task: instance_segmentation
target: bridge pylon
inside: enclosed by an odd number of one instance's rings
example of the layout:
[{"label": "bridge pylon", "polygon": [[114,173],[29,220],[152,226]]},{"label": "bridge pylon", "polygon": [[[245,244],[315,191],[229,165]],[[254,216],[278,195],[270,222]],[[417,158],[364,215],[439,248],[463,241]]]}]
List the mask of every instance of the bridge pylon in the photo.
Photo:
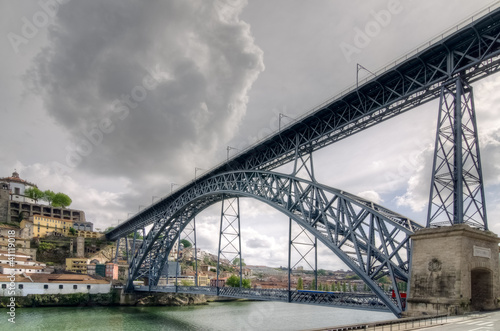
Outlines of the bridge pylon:
[{"label": "bridge pylon", "polygon": [[436,227],[448,225],[465,224],[478,229],[488,230],[483,180],[476,119],[472,87],[459,76],[441,87],[438,124],[437,128],[427,220],[427,227]]},{"label": "bridge pylon", "polygon": [[411,278],[407,315],[432,314],[436,313],[459,314],[469,311],[498,308],[498,298],[500,294],[498,245],[500,238],[488,230],[475,108],[472,87],[458,74],[454,79],[444,83],[441,87],[438,119],[427,220],[427,229],[421,229],[411,236],[413,247],[411,258]]},{"label": "bridge pylon", "polygon": [[239,271],[240,287],[242,287],[242,268],[241,243],[240,220],[240,212],[239,197],[228,197],[224,196],[222,201],[218,251],[217,272],[217,290],[219,290],[220,266],[223,258],[232,263],[236,258],[239,263]]}]

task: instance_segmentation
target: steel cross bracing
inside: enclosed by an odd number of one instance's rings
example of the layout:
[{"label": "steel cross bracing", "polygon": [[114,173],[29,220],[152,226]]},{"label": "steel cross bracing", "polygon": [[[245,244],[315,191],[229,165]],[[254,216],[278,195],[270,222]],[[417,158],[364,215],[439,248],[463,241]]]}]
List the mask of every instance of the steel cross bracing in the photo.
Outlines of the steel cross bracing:
[{"label": "steel cross bracing", "polygon": [[163,210],[157,209],[157,219],[131,263],[128,288],[133,289],[132,281],[141,277],[149,277],[149,286],[158,285],[159,272],[178,234],[197,213],[222,199],[239,196],[253,198],[268,204],[277,209],[302,226],[330,249],[359,276],[391,311],[397,315],[402,312],[404,304],[397,295],[394,299],[377,285],[380,278],[386,276],[391,280],[393,289],[398,293],[398,282],[407,282],[409,277],[410,235],[423,226],[369,201],[339,190],[288,175],[262,171],[236,171],[218,175],[199,182],[193,187],[185,192]]},{"label": "steel cross bracing", "polygon": [[[195,286],[157,286],[151,289],[156,292],[201,294],[210,295],[217,295],[218,291],[224,297],[243,298],[267,301],[278,301],[305,304],[322,305],[358,309],[375,310],[388,311],[382,301],[373,294],[367,294],[348,292],[329,292],[300,290],[296,291],[291,291],[280,289],[251,289],[227,287],[215,288],[217,287]],[[149,286],[135,286],[135,291],[150,291]]]},{"label": "steel cross bracing", "polygon": [[464,223],[473,227],[488,230],[481,162],[472,87],[458,77],[448,84],[441,87],[440,108],[433,166],[433,172],[429,202],[427,227],[458,224]]},{"label": "steel cross bracing", "polygon": [[234,263],[235,259],[237,259],[239,271],[239,285],[242,286],[242,266],[241,245],[240,216],[239,197],[234,198],[230,197],[229,199],[222,199],[221,216],[219,238],[217,269],[217,285],[219,282],[221,258],[225,260],[229,263]]},{"label": "steel cross bracing", "polygon": [[[500,71],[500,9],[496,9],[483,17],[464,27],[454,33],[381,73],[366,83],[341,96],[318,107],[312,112],[259,143],[249,148],[215,168],[208,171],[197,179],[205,179],[223,172],[234,170],[270,170],[294,160],[297,151],[302,155],[319,149],[438,97],[443,83],[460,74],[463,80],[471,83]],[[157,215],[156,210],[158,206],[169,204],[186,191],[196,185],[196,180],[142,211],[107,233],[108,239],[114,240],[133,231],[137,227],[142,227],[155,222]]]}]

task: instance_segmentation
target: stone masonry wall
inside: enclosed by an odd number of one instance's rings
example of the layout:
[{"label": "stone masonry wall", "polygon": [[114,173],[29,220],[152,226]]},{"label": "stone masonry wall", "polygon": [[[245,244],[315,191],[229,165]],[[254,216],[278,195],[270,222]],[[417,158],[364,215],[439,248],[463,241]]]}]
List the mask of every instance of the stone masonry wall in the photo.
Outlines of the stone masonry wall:
[{"label": "stone masonry wall", "polygon": [[[493,309],[497,307],[499,294],[499,252],[498,245],[499,239],[494,233],[473,229],[466,225],[456,225],[450,227],[422,229],[412,236],[412,264],[410,284],[410,296],[408,300],[408,313],[411,315],[444,313],[448,312],[453,314],[478,309]],[[471,292],[472,284],[471,274],[474,271],[492,280],[479,289],[485,293],[484,298],[480,300]]]}]

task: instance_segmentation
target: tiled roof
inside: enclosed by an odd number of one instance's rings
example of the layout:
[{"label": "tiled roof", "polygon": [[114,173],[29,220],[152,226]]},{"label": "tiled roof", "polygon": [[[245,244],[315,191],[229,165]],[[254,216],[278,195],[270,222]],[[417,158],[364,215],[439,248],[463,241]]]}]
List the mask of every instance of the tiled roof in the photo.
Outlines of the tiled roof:
[{"label": "tiled roof", "polygon": [[[95,279],[86,275],[64,274],[37,274],[27,273],[25,274],[31,278],[33,282],[38,283],[70,283],[93,284],[109,284],[109,281],[103,280]],[[15,275],[15,282],[31,282],[31,280],[21,275]],[[0,275],[0,282],[11,282],[9,275]]]},{"label": "tiled roof", "polygon": [[12,175],[13,176],[0,178],[0,181],[7,182],[16,182],[21,183],[32,186],[37,187],[36,185],[20,178],[18,173],[15,170]]},{"label": "tiled roof", "polygon": [[73,283],[77,282],[95,284],[109,284],[109,281],[95,279],[87,275],[71,274],[34,274],[30,275],[34,282],[65,283]]}]

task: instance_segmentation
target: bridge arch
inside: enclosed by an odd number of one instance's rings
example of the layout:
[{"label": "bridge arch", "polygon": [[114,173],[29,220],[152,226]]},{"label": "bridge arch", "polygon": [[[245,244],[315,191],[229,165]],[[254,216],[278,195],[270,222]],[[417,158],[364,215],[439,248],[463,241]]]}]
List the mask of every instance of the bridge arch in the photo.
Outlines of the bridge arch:
[{"label": "bridge arch", "polygon": [[[246,197],[256,199],[273,207],[289,217],[306,229],[325,245],[359,276],[384,303],[390,309],[397,315],[401,313],[403,304],[400,298],[398,288],[399,282],[408,282],[411,245],[410,236],[420,225],[377,204],[337,189],[288,175],[265,171],[234,171],[216,175],[197,183],[178,197],[175,201],[157,207],[157,219],[131,263],[129,274],[129,288],[135,278],[147,275],[153,284],[157,283],[162,268],[177,237],[194,216],[209,206],[224,199],[234,197]],[[396,294],[392,297],[379,286],[378,280],[385,276],[389,277]]]}]

